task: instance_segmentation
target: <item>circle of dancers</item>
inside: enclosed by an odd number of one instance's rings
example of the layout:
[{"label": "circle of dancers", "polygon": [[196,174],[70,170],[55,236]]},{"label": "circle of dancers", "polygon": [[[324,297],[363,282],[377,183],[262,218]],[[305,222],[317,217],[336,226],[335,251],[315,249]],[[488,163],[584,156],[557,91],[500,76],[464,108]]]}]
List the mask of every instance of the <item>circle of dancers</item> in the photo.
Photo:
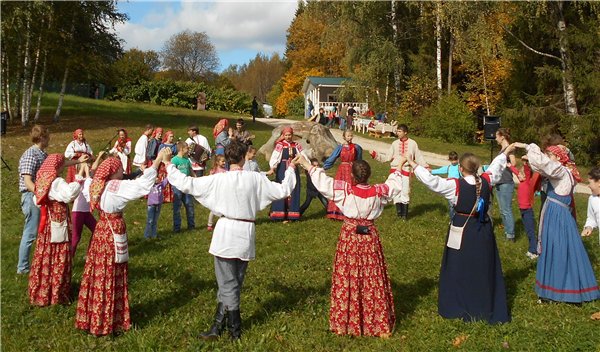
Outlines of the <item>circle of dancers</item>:
[{"label": "circle of dancers", "polygon": [[[362,157],[363,149],[353,142],[353,131],[344,130],[343,141],[321,165],[295,141],[293,128],[285,127],[274,145],[268,172],[260,172],[251,136],[240,118],[234,128],[223,118],[213,127],[214,149],[196,126],[189,126],[187,139],[176,142],[172,131],[148,125],[133,147],[126,130],[120,128],[104,150],[95,156],[81,129],[75,130],[64,154],[45,154],[51,137],[46,127],[36,124],[31,131],[32,146],[24,152],[19,162],[19,187],[25,220],[16,273],[29,275],[29,297],[31,305],[69,304],[73,261],[84,225],[92,232],[77,301],[75,327],[97,336],[121,333],[131,328],[128,285],[128,237],[124,209],[129,202],[146,196],[148,207],[144,238],[157,238],[157,223],[163,202],[173,202],[173,232],[181,232],[181,205],[185,207],[188,231],[195,228],[194,200],[211,211],[206,226],[213,234],[208,252],[214,256],[214,269],[218,288],[215,314],[210,327],[198,336],[205,340],[217,340],[226,329],[234,341],[242,335],[241,292],[249,262],[255,259],[256,213],[270,206],[270,219],[284,222],[298,221],[315,197],[323,204],[327,218],[342,221],[333,267],[329,320],[330,330],[339,335],[390,337],[396,324],[392,287],[376,222],[387,204],[394,203],[397,216],[407,221],[411,176],[448,201],[450,222],[443,251],[438,293],[438,312],[443,318],[496,323],[511,322],[503,274],[490,214],[492,189],[497,190],[507,240],[514,241],[514,225],[504,211],[511,206],[499,199],[514,191],[513,173],[519,181],[518,202],[529,239],[528,258],[537,259],[535,292],[540,301],[579,303],[600,299],[600,291],[581,237],[588,236],[600,225],[600,167],[589,172],[590,195],[586,223],[580,235],[574,216],[573,189],[581,179],[572,156],[560,138],[548,138],[545,147],[510,141],[510,131],[501,128],[495,136],[502,149],[482,174],[480,160],[474,154],[449,153],[449,165],[431,171],[415,141],[409,138],[407,125],[398,125],[398,137],[386,153],[368,152],[378,162],[390,162],[390,173],[384,183],[370,183],[371,167]],[[545,199],[539,219],[539,231],[536,237],[531,199],[538,183],[543,183]],[[306,201],[300,206],[300,167],[307,174]],[[524,151],[522,170],[516,169],[515,150]],[[325,174],[339,158],[341,162],[334,178]],[[36,245],[30,266],[28,256],[34,241]],[[212,169],[207,172],[207,161],[213,156]],[[66,179],[60,176],[66,167]]]}]

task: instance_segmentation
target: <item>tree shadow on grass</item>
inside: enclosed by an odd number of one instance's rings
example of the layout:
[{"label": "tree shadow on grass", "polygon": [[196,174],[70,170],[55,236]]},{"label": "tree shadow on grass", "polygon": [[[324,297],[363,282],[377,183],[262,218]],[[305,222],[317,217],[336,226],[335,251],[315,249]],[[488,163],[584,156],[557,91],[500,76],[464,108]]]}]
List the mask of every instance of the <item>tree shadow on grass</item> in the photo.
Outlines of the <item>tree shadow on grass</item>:
[{"label": "tree shadow on grass", "polygon": [[437,281],[432,278],[423,277],[408,283],[399,284],[393,281],[392,282],[392,292],[393,290],[397,325],[400,321],[408,318],[415,310],[425,296],[429,295],[433,288],[437,285]]},{"label": "tree shadow on grass", "polygon": [[439,212],[443,214],[448,214],[448,208],[447,203],[441,204],[443,203],[437,203],[419,204],[409,209],[409,215],[408,213],[409,218],[413,217],[417,217],[423,215],[430,215],[431,212]]},{"label": "tree shadow on grass", "polygon": [[[150,324],[155,317],[168,314],[169,312],[185,305],[193,299],[197,297],[201,291],[214,288],[214,280],[200,280],[195,276],[187,272],[180,272],[176,274],[170,273],[168,278],[177,283],[176,290],[162,293],[154,299],[145,301],[131,306],[131,320],[137,325],[142,328]],[[156,277],[154,269],[146,269],[138,268],[135,272],[136,277],[148,276],[153,278]]]},{"label": "tree shadow on grass", "polygon": [[[512,308],[514,300],[519,294],[518,287],[522,281],[526,279],[532,271],[536,270],[536,261],[532,261],[525,266],[524,267],[512,269],[505,272],[504,277],[505,282],[507,299],[507,303],[509,308],[509,312],[512,311]],[[533,291],[533,281],[530,287]]]},{"label": "tree shadow on grass", "polygon": [[321,300],[323,295],[328,295],[330,288],[330,282],[326,282],[322,286],[318,287],[313,286],[309,287],[305,286],[298,287],[274,282],[268,286],[268,290],[274,297],[268,299],[262,302],[259,309],[251,316],[244,320],[244,329],[250,329],[255,325],[260,325],[269,319],[273,315],[278,312],[289,310],[293,310],[311,303],[311,302]]}]

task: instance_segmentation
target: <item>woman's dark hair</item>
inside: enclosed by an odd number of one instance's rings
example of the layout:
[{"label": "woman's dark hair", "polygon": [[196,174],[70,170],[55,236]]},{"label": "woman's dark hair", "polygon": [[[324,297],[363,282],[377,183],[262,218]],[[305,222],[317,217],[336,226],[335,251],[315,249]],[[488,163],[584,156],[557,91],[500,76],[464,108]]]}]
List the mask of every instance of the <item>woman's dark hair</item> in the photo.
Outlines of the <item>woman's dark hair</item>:
[{"label": "woman's dark hair", "polygon": [[245,125],[245,123],[243,119],[241,118],[240,118],[235,122],[238,123],[243,126]]},{"label": "woman's dark hair", "polygon": [[594,181],[596,181],[600,180],[600,166],[596,166],[589,171],[589,178]]},{"label": "woman's dark hair", "polygon": [[238,164],[242,160],[244,160],[247,152],[247,145],[238,141],[234,140],[230,144],[226,146],[224,151],[226,160],[229,164]]},{"label": "woman's dark hair", "polygon": [[562,136],[556,133],[552,133],[547,135],[542,138],[541,149],[544,150],[548,147],[550,146],[563,145],[565,144],[564,140]]},{"label": "woman's dark hair", "polygon": [[352,170],[352,174],[357,184],[367,183],[368,180],[371,175],[371,170],[370,166],[366,161],[362,160],[358,160],[354,162],[353,161]]},{"label": "woman's dark hair", "polygon": [[511,142],[511,138],[510,129],[508,128],[499,128],[496,133],[501,136],[505,138],[509,143]]}]

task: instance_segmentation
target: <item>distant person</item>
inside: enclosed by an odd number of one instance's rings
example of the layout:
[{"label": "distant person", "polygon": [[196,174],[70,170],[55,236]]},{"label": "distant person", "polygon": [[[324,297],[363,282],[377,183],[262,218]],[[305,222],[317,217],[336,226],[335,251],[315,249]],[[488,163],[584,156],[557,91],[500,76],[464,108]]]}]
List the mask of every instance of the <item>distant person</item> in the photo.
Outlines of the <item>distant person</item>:
[{"label": "distant person", "polygon": [[[319,200],[327,211],[328,201],[317,189],[313,183],[308,170],[305,170],[306,176],[306,197],[304,203],[300,207],[300,214],[303,215],[310,205],[315,198]],[[319,161],[315,158],[311,158],[310,161],[311,165],[316,168],[320,167]]]},{"label": "distant person", "polygon": [[19,179],[19,190],[21,194],[21,209],[25,217],[23,230],[19,248],[19,255],[17,269],[17,274],[27,274],[30,270],[30,263],[29,259],[31,246],[37,237],[40,218],[40,209],[35,205],[34,198],[36,175],[42,164],[47,157],[45,150],[49,146],[50,136],[48,129],[44,126],[35,124],[32,128],[30,134],[31,142],[34,144],[26,150],[20,158],[18,167]]},{"label": "distant person", "polygon": [[250,145],[252,144],[252,139],[255,137],[249,133],[250,132],[245,129],[245,124],[244,120],[240,118],[236,121],[236,125],[235,129],[232,130],[232,138],[241,142],[245,144]]},{"label": "distant person", "polygon": [[[176,233],[180,232],[181,228],[181,206],[183,202],[186,211],[187,229],[192,231],[195,227],[195,221],[194,216],[195,212],[193,199],[190,195],[183,193],[175,187],[171,187],[173,191],[173,231]],[[177,155],[170,160],[175,165],[179,171],[183,173],[187,176],[195,177],[191,162],[188,156],[189,148],[185,142],[181,142],[176,143]]]},{"label": "distant person", "polygon": [[588,185],[592,193],[588,200],[587,218],[582,232],[582,236],[586,237],[591,235],[594,229],[600,228],[600,167],[593,167],[589,172],[589,183]]},{"label": "distant person", "polygon": [[[177,146],[174,142],[175,135],[170,129],[163,134],[162,142],[158,148],[158,154],[164,148],[170,149],[173,155],[177,154]],[[163,189],[164,203],[172,203],[174,200],[174,194],[173,187],[167,183]],[[166,167],[162,164],[160,164],[157,178],[161,181],[167,177]]]},{"label": "distant person", "polygon": [[[496,195],[501,215],[506,241],[515,242],[515,223],[512,210],[513,196],[515,188],[515,184],[513,180],[513,173],[518,176],[518,170],[516,170],[516,158],[514,153],[508,154],[508,163],[507,167],[503,172],[502,177],[499,182],[495,185]],[[511,139],[510,130],[507,128],[499,128],[496,133],[496,142],[500,145],[501,149],[500,154],[511,144]]]},{"label": "distant person", "polygon": [[248,148],[245,158],[245,161],[243,169],[247,171],[261,172],[257,161],[256,160],[256,156],[257,150],[255,146],[249,145]]},{"label": "distant person", "polygon": [[224,148],[229,145],[232,139],[232,135],[233,131],[229,127],[229,123],[227,119],[220,119],[213,129],[213,135],[215,142],[215,155],[224,155]]},{"label": "distant person", "polygon": [[356,113],[356,111],[353,106],[350,106],[347,111],[346,118],[346,129],[351,129],[353,125],[353,122],[354,116]]},{"label": "distant person", "polygon": [[308,102],[308,107],[307,114],[308,114],[307,118],[309,118],[313,116],[314,109],[314,105],[311,99],[309,97]]},{"label": "distant person", "polygon": [[[225,156],[220,154],[215,156],[210,174],[211,175],[227,172],[227,164]],[[213,224],[214,226],[214,220],[215,214],[211,211],[209,214],[207,222],[207,231],[212,232],[214,229]]]},{"label": "distant person", "polygon": [[[78,159],[81,155],[86,154],[93,160],[93,152],[91,146],[87,142],[85,138],[83,129],[78,129],[73,132],[73,139],[67,146],[64,153],[65,158],[69,160],[74,160]],[[74,164],[67,168],[67,175],[65,179],[68,183],[75,181],[75,176],[77,172]]]},{"label": "distant person", "polygon": [[118,138],[113,147],[109,152],[115,154],[121,161],[123,165],[124,171],[126,174],[130,174],[132,170],[130,164],[129,155],[131,152],[131,140],[128,136],[126,129],[118,129]]},{"label": "distant person", "polygon": [[527,156],[522,156],[523,164],[522,169],[519,173],[519,178],[520,182],[518,186],[517,193],[518,206],[520,210],[522,222],[529,241],[529,246],[525,256],[533,260],[538,259],[538,243],[536,235],[536,227],[533,209],[534,189],[535,184],[534,174],[527,160]]},{"label": "distant person", "polygon": [[[448,179],[460,179],[461,175],[459,168],[459,159],[458,154],[454,151],[450,151],[448,155],[448,160],[450,161],[450,165],[445,166],[435,169],[431,170],[431,175],[442,175],[446,174]],[[452,200],[448,200],[449,212],[449,217],[451,220],[454,216],[454,210]]]},{"label": "distant person", "polygon": [[146,151],[147,153],[147,148],[150,136],[152,136],[154,129],[153,125],[147,124],[143,133],[137,141],[135,145],[134,151],[135,155],[134,154],[133,165],[138,169],[134,170],[137,174],[141,174],[141,170],[142,166],[146,166],[148,161]]},{"label": "distant person", "polygon": [[259,108],[256,95],[254,97],[252,103],[251,114],[252,112],[253,123],[257,122],[256,121],[256,117],[258,116],[258,108]]},{"label": "distant person", "polygon": [[[204,176],[204,171],[206,167],[206,161],[210,158],[212,151],[209,143],[206,137],[200,134],[199,133],[199,128],[195,125],[193,125],[188,128],[188,137],[185,141],[191,149],[190,150],[190,160],[192,163],[192,168],[196,177]],[[201,148],[196,147],[200,146]]]}]

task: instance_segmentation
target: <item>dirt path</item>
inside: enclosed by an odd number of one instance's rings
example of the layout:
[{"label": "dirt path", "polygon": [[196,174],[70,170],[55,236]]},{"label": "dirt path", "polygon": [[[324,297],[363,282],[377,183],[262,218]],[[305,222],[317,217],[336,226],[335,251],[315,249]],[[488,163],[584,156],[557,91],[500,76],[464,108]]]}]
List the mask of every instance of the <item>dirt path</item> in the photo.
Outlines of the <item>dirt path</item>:
[{"label": "dirt path", "polygon": [[[355,132],[353,141],[359,144],[366,151],[374,150],[379,153],[387,151],[393,139],[384,140],[380,141],[362,137],[359,133]],[[433,166],[442,166],[448,163],[447,155],[438,154],[421,150],[427,163]],[[299,121],[295,120],[268,118],[260,118],[256,120],[274,127],[287,124],[292,124]],[[592,194],[587,184],[578,184],[575,189],[575,193]],[[343,141],[341,129],[336,128],[329,129],[339,144]]]}]

